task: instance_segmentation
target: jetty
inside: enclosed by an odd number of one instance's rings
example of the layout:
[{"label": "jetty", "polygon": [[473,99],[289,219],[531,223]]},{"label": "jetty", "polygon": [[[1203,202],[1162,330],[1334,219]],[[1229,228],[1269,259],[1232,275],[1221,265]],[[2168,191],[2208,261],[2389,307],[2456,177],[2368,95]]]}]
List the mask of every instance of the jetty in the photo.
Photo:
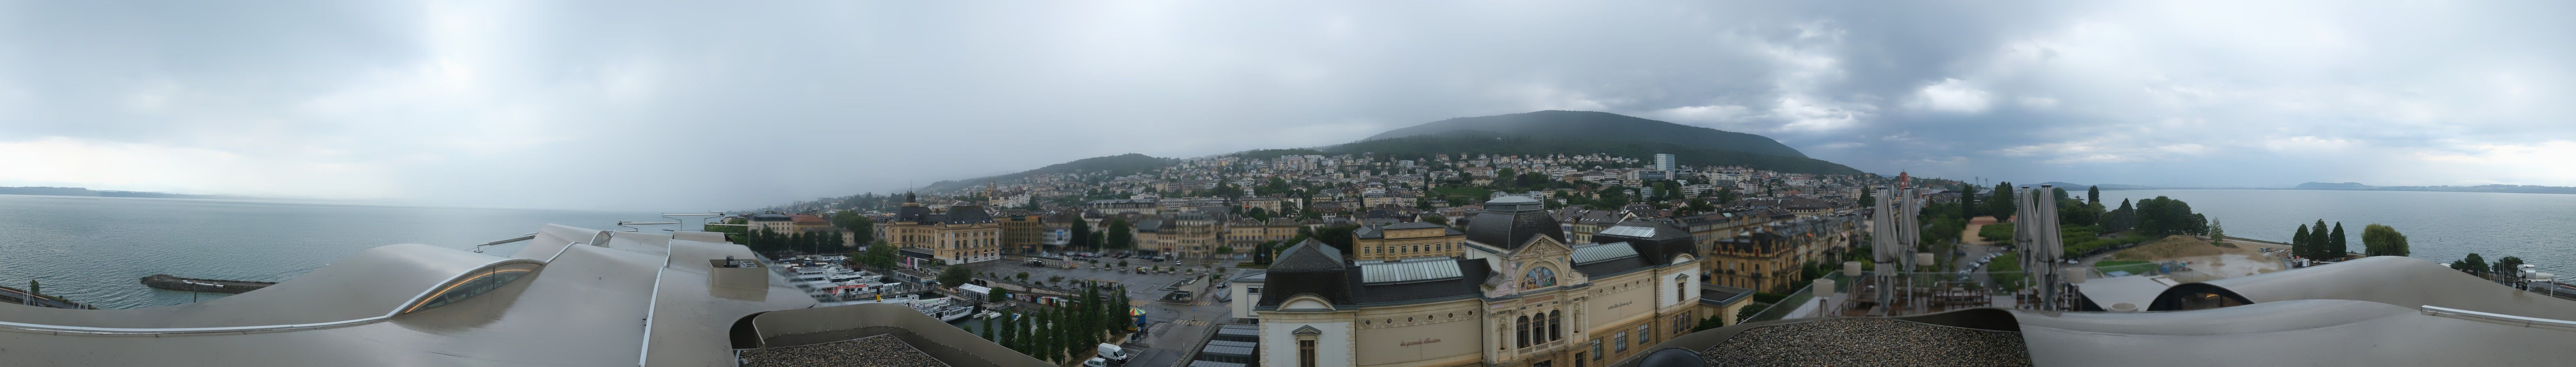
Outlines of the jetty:
[{"label": "jetty", "polygon": [[178,277],[166,274],[157,274],[141,278],[142,283],[153,288],[170,290],[208,292],[237,294],[256,290],[277,284],[276,282],[242,281]]}]

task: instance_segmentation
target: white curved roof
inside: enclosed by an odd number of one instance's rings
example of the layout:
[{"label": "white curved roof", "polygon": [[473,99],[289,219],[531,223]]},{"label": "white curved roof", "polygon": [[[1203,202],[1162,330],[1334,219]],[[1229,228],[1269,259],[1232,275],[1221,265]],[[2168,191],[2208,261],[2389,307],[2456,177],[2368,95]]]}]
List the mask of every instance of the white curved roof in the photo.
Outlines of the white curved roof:
[{"label": "white curved roof", "polygon": [[259,290],[197,303],[135,309],[79,310],[10,305],[0,308],[0,322],[86,328],[204,328],[327,323],[387,316],[436,287],[470,271],[502,262],[523,261],[420,244],[393,244],[366,250],[304,275]]},{"label": "white curved roof", "polygon": [[[766,293],[711,285],[709,261],[729,256],[755,258],[741,245],[674,240],[663,234],[614,234],[612,241],[597,241],[599,231],[550,225],[516,256],[504,258],[424,245],[391,245],[370,250],[269,288],[192,305],[122,310],[67,310],[0,304],[0,321],[19,325],[0,325],[1,365],[413,365],[446,366],[501,365],[564,365],[733,366],[727,330],[735,320],[756,312],[811,307],[817,302],[772,275]],[[490,263],[544,261],[539,271],[482,295],[418,312],[351,323],[260,332],[201,333],[173,330],[147,335],[114,335],[47,332],[24,326],[154,328],[266,325],[384,314],[426,289]]]},{"label": "white curved roof", "polygon": [[2486,312],[2564,320],[2576,320],[2576,302],[2518,290],[2454,270],[2428,260],[2396,256],[2375,256],[2326,265],[2240,277],[2212,280],[2201,283],[2224,288],[2257,303],[2307,299],[2342,299],[2368,301],[2407,307],[2429,305]]},{"label": "white curved roof", "polygon": [[2035,366],[2430,366],[2459,365],[2462,361],[2498,365],[2561,365],[2576,358],[2576,349],[2566,348],[2566,340],[2576,334],[2568,329],[2524,326],[2469,318],[2418,313],[2415,308],[2368,301],[2319,299],[2282,301],[2194,311],[2119,313],[2013,311]]}]

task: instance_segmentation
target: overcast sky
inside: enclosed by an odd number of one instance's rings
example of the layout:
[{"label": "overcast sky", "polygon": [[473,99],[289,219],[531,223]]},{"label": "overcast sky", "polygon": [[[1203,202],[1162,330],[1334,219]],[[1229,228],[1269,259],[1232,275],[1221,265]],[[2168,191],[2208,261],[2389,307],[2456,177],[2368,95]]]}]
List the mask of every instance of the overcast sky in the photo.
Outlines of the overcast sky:
[{"label": "overcast sky", "polygon": [[1022,170],[1078,158],[1135,152],[1170,158],[1346,142],[1389,129],[1446,118],[1557,109],[1606,111],[1773,137],[1816,157],[1870,171],[1958,178],[2206,186],[2272,186],[2320,181],[2399,185],[2488,184],[2576,185],[2576,122],[2569,121],[2576,26],[2568,2],[2149,1],[2130,4],[1877,2],[1292,2],[782,2],[666,4],[647,2],[255,2],[117,3],[56,1],[0,3],[0,186],[78,186],[101,189],[382,200],[443,205],[673,210],[738,209]]}]

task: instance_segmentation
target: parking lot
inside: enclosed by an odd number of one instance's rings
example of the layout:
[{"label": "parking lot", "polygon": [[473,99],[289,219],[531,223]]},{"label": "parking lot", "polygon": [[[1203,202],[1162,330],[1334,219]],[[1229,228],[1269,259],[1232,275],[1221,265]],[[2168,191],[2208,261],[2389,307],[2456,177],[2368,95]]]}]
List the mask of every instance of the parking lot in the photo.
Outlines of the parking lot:
[{"label": "parking lot", "polygon": [[[1232,316],[1226,304],[1215,300],[1216,286],[1205,279],[1211,269],[1201,267],[1198,261],[1172,261],[1150,262],[1134,259],[1097,258],[1095,263],[1078,258],[1069,259],[1077,268],[1065,268],[1066,260],[1046,260],[1047,267],[1028,266],[1028,257],[1010,257],[1003,261],[992,261],[969,265],[981,277],[987,272],[1010,278],[1010,283],[1079,293],[1079,285],[1067,286],[1071,280],[1086,279],[1128,286],[1131,305],[1146,311],[1149,333],[1129,344],[1140,348],[1127,366],[1173,366],[1198,346],[1211,324],[1230,320]],[[1185,279],[1200,279],[1176,289],[1191,291],[1196,295],[1186,302],[1163,302],[1162,297],[1173,292],[1165,287]],[[1197,272],[1134,272],[1134,267],[1186,267]],[[1126,259],[1129,271],[1118,271],[1117,262]],[[1016,273],[1029,273],[1028,282],[1017,281]],[[1046,282],[1048,277],[1063,276],[1064,282]]]},{"label": "parking lot", "polygon": [[[1011,258],[1004,261],[983,262],[970,265],[980,277],[987,272],[1007,279],[1011,283],[1060,291],[1079,292],[1082,288],[1069,281],[1083,279],[1127,286],[1132,293],[1127,296],[1133,300],[1148,301],[1158,300],[1172,291],[1167,286],[1186,279],[1199,279],[1193,283],[1177,289],[1195,292],[1198,300],[1203,301],[1212,296],[1206,277],[1211,268],[1198,267],[1199,262],[1183,261],[1150,262],[1134,259],[1096,258],[1097,263],[1076,258],[1067,260],[1042,260],[1047,266],[1029,266],[1028,258]],[[1160,267],[1171,272],[1147,271],[1135,271],[1139,267]],[[1026,281],[1021,281],[1016,275],[1024,272],[1030,274]],[[1048,282],[1049,277],[1060,277],[1065,281]],[[1122,259],[1128,264],[1123,270],[1117,265]],[[1073,264],[1076,268],[1065,268],[1067,263]]]}]

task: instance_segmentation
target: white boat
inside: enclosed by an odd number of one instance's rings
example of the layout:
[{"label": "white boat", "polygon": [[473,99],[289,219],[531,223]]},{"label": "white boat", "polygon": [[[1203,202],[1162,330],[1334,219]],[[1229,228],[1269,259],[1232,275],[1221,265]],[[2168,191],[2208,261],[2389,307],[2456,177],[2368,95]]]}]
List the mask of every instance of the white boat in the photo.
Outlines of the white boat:
[{"label": "white boat", "polygon": [[957,301],[953,296],[912,302],[913,308],[928,315],[946,322],[954,322],[971,316],[973,308],[972,304]]}]

